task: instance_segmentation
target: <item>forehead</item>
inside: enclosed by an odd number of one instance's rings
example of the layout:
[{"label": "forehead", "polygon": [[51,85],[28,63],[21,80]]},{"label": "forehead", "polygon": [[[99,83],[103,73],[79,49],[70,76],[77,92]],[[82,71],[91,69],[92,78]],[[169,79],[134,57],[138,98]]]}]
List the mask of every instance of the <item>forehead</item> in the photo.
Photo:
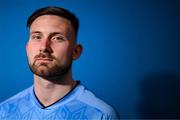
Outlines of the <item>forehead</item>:
[{"label": "forehead", "polygon": [[38,32],[44,34],[44,35],[48,35],[52,33],[56,33],[54,32],[60,33],[65,36],[69,39],[72,39],[74,41],[76,37],[75,32],[71,23],[68,19],[58,16],[54,15],[43,15],[41,16],[40,16],[33,21],[30,27],[30,33]]},{"label": "forehead", "polygon": [[65,18],[59,16],[53,15],[44,15],[37,17],[32,23],[30,29],[30,30],[35,29],[39,29],[43,28],[41,29],[47,28],[47,30],[50,30],[51,28],[56,29],[72,29],[72,26],[70,21]]}]

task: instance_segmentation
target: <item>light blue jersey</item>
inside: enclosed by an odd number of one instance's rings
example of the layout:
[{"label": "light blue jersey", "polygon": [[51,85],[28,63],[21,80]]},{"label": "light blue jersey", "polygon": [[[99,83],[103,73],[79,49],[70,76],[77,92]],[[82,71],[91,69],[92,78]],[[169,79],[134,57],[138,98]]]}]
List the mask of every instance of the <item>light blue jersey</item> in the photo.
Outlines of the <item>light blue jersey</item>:
[{"label": "light blue jersey", "polygon": [[108,105],[104,102],[98,98],[91,92],[85,88],[82,84],[79,84],[67,95],[63,98],[55,103],[49,106],[44,108],[40,103],[36,97],[34,93],[33,86],[23,91],[11,98],[0,104],[0,120],[73,120],[81,119],[86,120],[91,120],[91,119],[95,120],[99,120],[106,119],[104,120],[118,119],[118,116],[112,107]]}]

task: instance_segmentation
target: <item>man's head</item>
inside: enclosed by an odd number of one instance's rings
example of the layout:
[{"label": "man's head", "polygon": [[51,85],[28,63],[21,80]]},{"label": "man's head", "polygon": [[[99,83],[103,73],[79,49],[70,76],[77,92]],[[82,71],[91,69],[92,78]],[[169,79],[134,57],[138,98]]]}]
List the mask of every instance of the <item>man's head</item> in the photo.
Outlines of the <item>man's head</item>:
[{"label": "man's head", "polygon": [[79,23],[77,17],[76,19],[75,15],[66,10],[62,8],[54,7],[48,7],[37,10],[28,18],[27,25],[29,27],[30,31],[30,35],[29,40],[26,47],[29,65],[32,72],[37,75],[46,78],[56,78],[61,76],[67,73],[71,70],[72,61],[76,59],[80,56],[82,49],[81,45],[77,44],[76,41]]},{"label": "man's head", "polygon": [[46,7],[44,8],[39,9],[32,14],[28,19],[27,23],[27,27],[30,28],[34,20],[38,18],[39,16],[46,15],[54,15],[65,18],[70,21],[74,29],[74,31],[76,34],[77,37],[79,26],[79,21],[77,17],[75,16],[76,15],[67,10],[63,8],[57,7]]}]

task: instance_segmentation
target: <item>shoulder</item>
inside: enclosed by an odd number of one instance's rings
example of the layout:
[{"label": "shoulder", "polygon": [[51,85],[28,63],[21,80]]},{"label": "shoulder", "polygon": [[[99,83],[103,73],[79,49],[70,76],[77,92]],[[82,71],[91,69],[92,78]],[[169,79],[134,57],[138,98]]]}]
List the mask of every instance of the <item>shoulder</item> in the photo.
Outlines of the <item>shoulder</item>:
[{"label": "shoulder", "polygon": [[21,104],[25,104],[26,101],[29,101],[30,95],[30,93],[29,95],[31,89],[33,88],[31,87],[28,88],[22,91],[10,98],[1,103],[0,104],[0,111],[1,115],[5,114],[9,112],[13,112],[16,111],[16,110],[19,106]]},{"label": "shoulder", "polygon": [[101,99],[99,98],[92,92],[82,85],[80,83],[80,87],[82,87],[82,89],[81,93],[78,97],[77,100],[85,104],[90,107],[90,108],[95,109],[102,113],[103,115],[103,117],[113,118],[117,118],[118,120],[119,116],[118,118],[118,114],[113,107],[108,104]]},{"label": "shoulder", "polygon": [[12,101],[17,101],[22,98],[23,98],[28,95],[29,95],[30,91],[32,90],[32,86],[20,92],[8,99],[1,103],[0,106],[5,105],[3,104],[14,102]]}]

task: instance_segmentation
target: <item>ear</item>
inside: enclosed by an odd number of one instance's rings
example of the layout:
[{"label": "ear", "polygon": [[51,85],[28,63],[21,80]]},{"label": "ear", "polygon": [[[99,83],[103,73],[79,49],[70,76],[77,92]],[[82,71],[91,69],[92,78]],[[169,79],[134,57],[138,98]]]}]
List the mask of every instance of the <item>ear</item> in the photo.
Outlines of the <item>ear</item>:
[{"label": "ear", "polygon": [[83,50],[83,49],[82,45],[78,44],[76,44],[74,48],[72,56],[73,60],[75,60],[79,58]]}]

